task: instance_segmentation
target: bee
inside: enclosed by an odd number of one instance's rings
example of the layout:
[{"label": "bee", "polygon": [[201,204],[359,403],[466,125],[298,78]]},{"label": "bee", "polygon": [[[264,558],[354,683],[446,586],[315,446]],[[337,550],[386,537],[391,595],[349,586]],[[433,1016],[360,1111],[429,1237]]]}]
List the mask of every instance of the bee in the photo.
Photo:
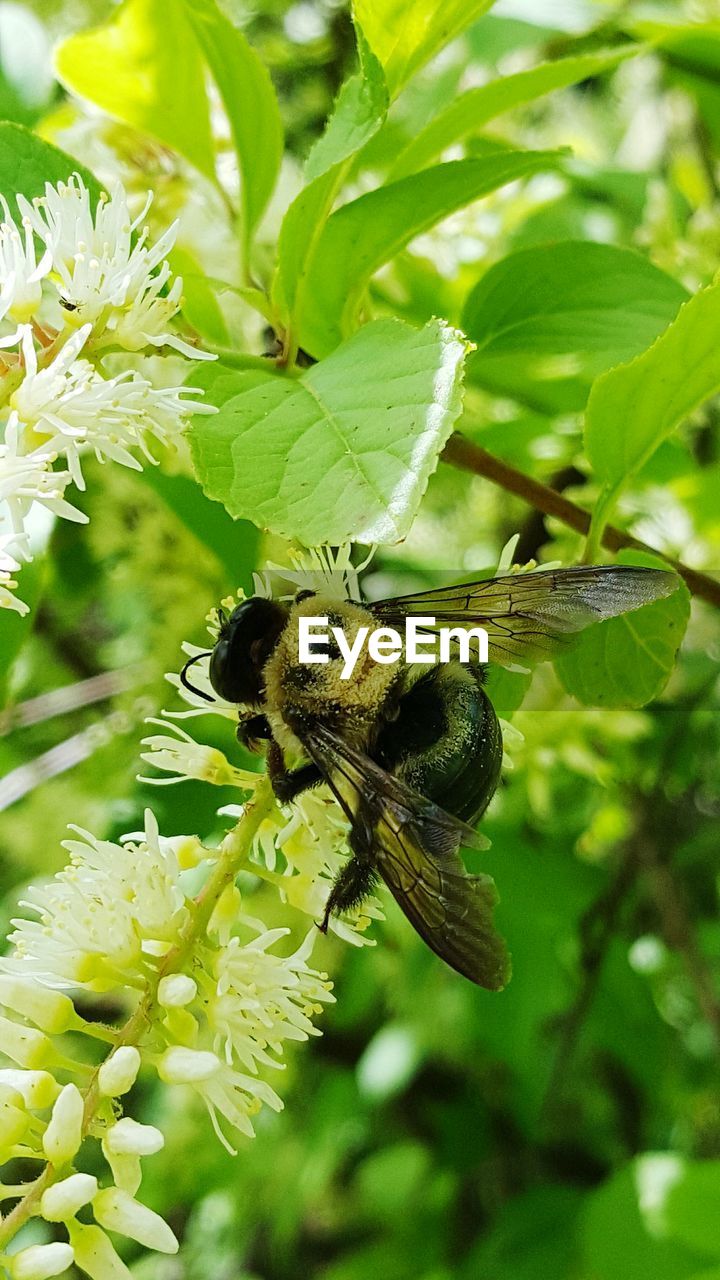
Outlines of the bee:
[{"label": "bee", "polygon": [[[363,653],[346,680],[341,652],[329,633],[319,665],[299,661],[301,620],[325,615],[352,645],[361,627],[403,627],[409,618],[467,629],[486,629],[489,661],[506,666],[549,658],[575,633],[594,622],[620,615],[670,594],[678,584],[674,573],[646,568],[601,565],[497,577],[368,603],[332,597],[325,589],[300,591],[291,603],[260,597],[246,599],[228,616],[221,612],[219,636],[209,656],[209,681],[217,696],[240,707],[238,738],[249,750],[266,750],[268,773],[277,799],[289,804],[306,789],[325,783],[349,821],[349,857],[332,885],[320,929],[326,932],[331,915],[355,909],[382,879],[419,935],[448,965],[484,989],[500,990],[509,979],[509,956],[492,918],[498,896],[491,876],[467,872],[459,849],[485,847],[475,828],[499,786],[503,735],[485,685],[486,666],[451,655],[450,661],[423,667],[403,661],[380,663]],[[208,698],[187,679],[188,666],[209,654],[199,654],[184,666],[181,678],[186,687]]]}]

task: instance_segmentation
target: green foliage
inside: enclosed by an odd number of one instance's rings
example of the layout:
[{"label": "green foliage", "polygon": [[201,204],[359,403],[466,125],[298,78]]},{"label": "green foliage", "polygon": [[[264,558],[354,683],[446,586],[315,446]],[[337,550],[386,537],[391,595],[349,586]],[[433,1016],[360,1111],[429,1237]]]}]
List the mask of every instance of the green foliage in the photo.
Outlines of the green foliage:
[{"label": "green foliage", "polygon": [[447,148],[477,134],[491,120],[520,105],[532,102],[548,93],[567,87],[616,65],[620,59],[637,51],[633,45],[625,49],[603,51],[562,59],[497,79],[459,95],[410,141],[392,166],[392,177],[399,178],[425,167]]},{"label": "green foliage", "polygon": [[307,183],[311,183],[339,163],[354,156],[361,147],[373,137],[387,112],[388,94],[382,66],[369,47],[360,27],[356,24],[360,71],[345,81],[323,134],[318,140],[307,159],[304,172]]},{"label": "green foliage", "polygon": [[359,149],[374,136],[382,124],[388,108],[388,95],[383,69],[357,26],[357,34],[360,71],[347,80],[340,93],[324,133],[317,141],[306,161],[305,169],[306,185],[290,205],[283,220],[278,242],[278,262],[275,289],[291,332],[298,333],[309,269],[325,222],[345,173],[345,167]]},{"label": "green foliage", "polygon": [[241,176],[244,235],[249,236],[257,223],[275,187],[283,152],[283,133],[278,104],[268,72],[240,30],[229,21],[212,0],[184,0],[184,7],[227,111]]},{"label": "green foliage", "polygon": [[181,0],[126,0],[109,21],[94,30],[73,35],[58,48],[55,61],[62,83],[115,118],[155,137],[188,158],[205,176],[214,177],[213,150],[203,64]]},{"label": "green foliage", "polygon": [[674,318],[687,293],[680,284],[637,253],[613,245],[567,240],[520,250],[492,266],[467,297],[462,317],[462,327],[478,348],[472,359],[472,378],[482,385],[517,393],[521,378],[530,392],[535,383],[542,380],[553,358],[572,359],[579,407],[585,403],[593,377],[643,351]]},{"label": "green foliage", "polygon": [[403,0],[399,3],[387,0],[358,0],[355,11],[371,45],[383,64],[393,96],[415,72],[439,50],[491,7],[492,0],[449,0],[440,8],[431,0]]},{"label": "green foliage", "polygon": [[435,167],[383,187],[342,206],[328,220],[316,243],[308,272],[306,312],[300,320],[301,343],[316,357],[326,355],[355,327],[362,296],[372,275],[415,237],[457,209],[507,183],[549,167],[558,159],[555,152],[521,153],[505,152],[485,159],[461,161]]},{"label": "green foliage", "polygon": [[[78,170],[94,197],[120,179],[137,211],[151,188],[150,242],[180,219],[170,266],[184,278],[180,338],[219,354],[186,377],[219,412],[195,417],[180,453],[138,473],[84,459],[88,490],[71,495],[90,523],[39,522],[34,560],[18,574],[30,619],[0,609],[1,681],[2,917],[15,917],[27,883],[56,872],[70,821],[113,839],[139,828],[150,804],[165,835],[223,835],[238,792],[197,783],[158,789],[136,780],[145,717],[181,705],[162,677],[183,664],[183,641],[206,645],[205,614],[268,561],[288,562],[288,540],[310,547],[349,540],[380,543],[362,581],[370,598],[428,588],[437,569],[462,582],[493,573],[506,541],[519,532],[518,562],[605,560],[666,566],[671,557],[715,578],[720,550],[720,365],[719,28],[710,1],[660,6],[526,3],[495,12],[488,0],[356,0],[355,6],[214,0],[127,0],[111,11],[97,0],[28,0],[56,53],[55,98],[20,102],[21,44],[0,68],[0,191],[32,197]],[[490,669],[486,687],[496,709],[518,732],[505,732],[509,768],[481,825],[492,847],[466,857],[468,869],[493,875],[501,897],[496,918],[513,957],[513,980],[500,996],[476,990],[442,967],[384,895],[386,919],[371,922],[372,949],[318,936],[315,957],[334,979],[337,1002],[303,1060],[288,1059],[282,1115],[266,1114],[234,1160],[210,1137],[206,1117],[140,1078],[134,1093],[138,1118],[167,1132],[167,1148],[149,1161],[141,1192],[183,1237],[174,1279],[363,1280],[369,1275],[430,1280],[720,1280],[720,1105],[718,1075],[720,707],[717,678],[717,617],[709,584],[692,609],[685,582],[667,599],[587,629],[563,656],[532,671]],[[527,499],[441,460],[453,430],[522,472]],[[533,508],[532,483],[558,491],[594,519],[590,541]],[[203,740],[243,769],[263,767],[236,743],[234,722],[214,719]],[[243,912],[261,919],[277,891],[257,876],[242,875]],[[130,1244],[123,1258],[135,1280],[164,1280],[171,1270]],[[609,520],[655,553],[607,551],[601,536]],[[122,680],[100,704],[83,703],[84,681],[111,671]],[[92,1004],[93,1019],[114,1026],[126,1015],[109,1000]],[[103,358],[114,375],[135,367],[116,349]],[[290,905],[280,923],[298,931]]]},{"label": "green foliage", "polygon": [[0,121],[0,190],[13,206],[15,194],[21,194],[30,200],[43,193],[47,182],[53,184],[67,180],[73,172],[78,172],[96,200],[100,195],[100,187],[94,178],[81,163],[50,143],[39,138],[21,125],[6,121]]},{"label": "green foliage", "polygon": [[720,314],[720,283],[699,292],[683,306],[676,319],[650,349],[630,363],[611,370],[594,386],[588,405],[585,434],[588,457],[604,487],[599,506],[598,519],[605,514],[620,492],[663,442],[692,411],[720,389],[720,356],[716,340]]},{"label": "green foliage", "polygon": [[198,421],[191,436],[197,474],[209,495],[224,502],[232,516],[250,518],[261,527],[312,546],[320,543],[396,541],[405,537],[441,451],[460,412],[464,342],[455,331],[438,321],[418,332],[396,321],[379,321],[367,326],[329,357],[294,381],[248,371],[210,373],[209,397],[221,408],[216,415]]},{"label": "green foliage", "polygon": [[[587,705],[614,707],[642,707],[661,693],[674,667],[676,658],[690,615],[690,595],[683,583],[679,583],[676,591],[668,597],[628,614],[596,624],[578,637],[569,652],[557,659],[556,666],[564,688]],[[659,568],[659,561],[626,552],[617,557],[621,563],[649,564]]]}]

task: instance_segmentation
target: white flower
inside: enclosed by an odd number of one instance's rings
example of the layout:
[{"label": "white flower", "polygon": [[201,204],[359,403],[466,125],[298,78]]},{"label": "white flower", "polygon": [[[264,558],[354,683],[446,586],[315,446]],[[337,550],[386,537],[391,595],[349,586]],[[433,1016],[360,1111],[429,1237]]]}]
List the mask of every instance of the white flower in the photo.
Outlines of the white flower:
[{"label": "white flower", "polygon": [[266,576],[254,575],[255,594],[270,595],[268,575],[276,575],[294,587],[293,595],[298,590],[307,589],[341,599],[360,599],[359,575],[370,563],[375,553],[375,547],[371,548],[366,557],[358,566],[354,566],[352,560],[353,545],[345,542],[334,551],[329,547],[304,548],[291,546],[287,552],[291,561],[291,568],[268,562]]},{"label": "white flower", "polygon": [[174,942],[188,914],[185,896],[178,883],[179,869],[171,847],[160,841],[154,816],[147,810],[145,838],[140,844],[103,842],[80,830],[81,839],[65,842],[72,858],[69,866],[46,885],[30,887],[25,905],[39,914],[40,921],[16,920],[11,940],[15,946],[14,956],[4,962],[4,969],[35,975],[50,986],[76,985],[100,992],[121,985],[140,986],[148,958],[164,954]]},{"label": "white flower", "polygon": [[236,936],[217,955],[214,966],[215,992],[208,1000],[207,1018],[215,1033],[217,1052],[223,1051],[226,1063],[236,1060],[248,1071],[256,1073],[259,1066],[277,1066],[284,1040],[303,1040],[318,1033],[310,1018],[321,1012],[323,1004],[334,1001],[327,976],[309,967],[308,962],[317,931],[311,930],[298,950],[288,957],[277,956],[271,949],[289,930],[280,928],[263,932],[251,942],[242,944]]},{"label": "white flower", "polygon": [[166,445],[179,435],[190,412],[209,412],[213,408],[182,398],[194,389],[188,388],[155,389],[140,373],[129,370],[113,378],[102,378],[89,362],[79,357],[91,333],[89,324],[75,331],[48,366],[40,368],[30,328],[26,327],[21,338],[26,376],[11,398],[11,404],[21,420],[39,436],[48,437],[47,448],[53,455],[64,454],[74,483],[81,489],[85,487],[80,464],[81,454],[90,447],[101,462],[110,459],[136,470],[142,465],[128,450],[138,446],[149,460],[154,461],[148,449],[148,436]]},{"label": "white flower", "polygon": [[115,1186],[100,1190],[93,1202],[93,1214],[101,1226],[135,1240],[146,1247],[160,1252],[175,1254],[180,1246],[170,1227],[159,1215],[137,1201],[125,1191]]},{"label": "white flower", "polygon": [[196,998],[198,989],[195,981],[187,975],[180,973],[173,973],[163,978],[158,985],[157,999],[159,1004],[166,1008],[182,1008],[191,1003]]},{"label": "white flower", "polygon": [[7,315],[20,324],[29,321],[37,312],[42,296],[42,280],[51,267],[51,253],[47,248],[38,263],[36,258],[35,243],[30,219],[26,217],[22,219],[23,237],[12,217],[6,199],[0,194],[0,201],[5,219],[0,225],[0,321]]},{"label": "white flower", "polygon": [[81,1173],[76,1173],[45,1189],[41,1201],[41,1214],[47,1222],[62,1222],[74,1217],[81,1208],[92,1200],[98,1189],[97,1179],[92,1175]]},{"label": "white flower", "polygon": [[[181,648],[188,657],[202,659],[192,665],[191,683],[201,692],[195,692],[183,683],[178,673],[174,672],[166,673],[165,678],[178,692],[183,701],[190,705],[191,710],[179,712],[164,711],[163,714],[175,719],[195,718],[200,715],[215,714],[237,722],[238,710],[237,705],[224,701],[217,696],[209,681],[209,651],[189,642],[183,642]],[[216,611],[213,610],[208,627],[214,643],[217,634],[215,625]]]},{"label": "white flower", "polygon": [[81,1145],[84,1104],[81,1093],[74,1083],[69,1083],[63,1088],[54,1104],[50,1120],[43,1136],[43,1149],[49,1163],[59,1167],[73,1159]]},{"label": "white flower", "polygon": [[168,287],[172,272],[166,259],[177,235],[177,221],[151,246],[148,227],[139,232],[153,198],[150,192],[141,213],[133,220],[129,214],[125,193],[118,184],[109,197],[103,193],[93,214],[89,192],[77,174],[67,182],[54,187],[47,183],[44,195],[31,204],[18,196],[18,206],[49,250],[64,306],[79,324],[91,323],[95,347],[119,346],[132,352],[165,345],[199,359],[206,355],[183,341],[167,328],[181,306],[182,281],[179,277]]},{"label": "white flower", "polygon": [[108,1131],[104,1140],[106,1149],[116,1155],[148,1156],[156,1153],[164,1147],[164,1135],[154,1126],[140,1123],[127,1116],[117,1121]]},{"label": "white flower", "polygon": [[13,534],[0,536],[0,608],[9,608],[23,615],[29,612],[29,606],[13,594],[18,585],[14,575],[18,571],[20,566],[7,549],[8,545],[14,545],[16,540]]},{"label": "white flower", "polygon": [[0,1073],[0,1091],[3,1087],[11,1087],[20,1093],[27,1107],[33,1109],[37,1108],[44,1109],[52,1104],[60,1091],[60,1087],[48,1071],[33,1070],[2,1069]]},{"label": "white flower", "polygon": [[74,1256],[72,1247],[66,1243],[56,1242],[45,1245],[32,1245],[11,1257],[6,1263],[12,1280],[48,1280],[65,1272],[72,1263]]},{"label": "white flower", "polygon": [[112,1097],[119,1097],[128,1092],[134,1086],[141,1064],[141,1055],[135,1046],[128,1045],[119,1047],[100,1067],[98,1074],[98,1085],[101,1095]]},{"label": "white flower", "polygon": [[74,1260],[78,1267],[93,1280],[128,1280],[129,1272],[105,1232],[98,1225],[86,1225],[73,1220],[67,1226],[74,1253]]},{"label": "white flower", "polygon": [[8,516],[15,540],[12,548],[24,559],[30,558],[26,551],[24,535],[24,521],[32,505],[38,503],[57,515],[76,522],[87,522],[87,517],[64,499],[64,491],[71,479],[69,471],[56,471],[52,469],[58,453],[51,448],[40,448],[30,452],[25,452],[23,429],[16,412],[12,412],[6,425],[4,442],[0,446],[0,521]]},{"label": "white flower", "polygon": [[143,777],[139,780],[160,785],[180,782],[191,778],[219,785],[232,785],[247,790],[254,790],[259,775],[250,771],[234,768],[220,750],[197,742],[179,726],[159,719],[151,718],[146,722],[168,729],[171,733],[154,735],[142,740],[142,744],[151,749],[141,754],[141,758],[153,767],[178,776],[170,778],[151,778]]}]

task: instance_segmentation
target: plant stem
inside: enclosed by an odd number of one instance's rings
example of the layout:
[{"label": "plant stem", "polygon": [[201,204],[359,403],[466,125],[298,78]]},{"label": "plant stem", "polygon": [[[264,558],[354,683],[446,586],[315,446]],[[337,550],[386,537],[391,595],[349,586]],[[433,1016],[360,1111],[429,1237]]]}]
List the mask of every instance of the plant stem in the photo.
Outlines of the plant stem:
[{"label": "plant stem", "polygon": [[[591,515],[555,490],[543,484],[489,453],[485,449],[457,433],[450,438],[442,454],[442,460],[460,469],[479,475],[520,498],[546,515],[557,519],[575,531],[587,535],[591,525]],[[602,545],[612,551],[629,548],[660,557],[673,567],[693,595],[720,609],[720,581],[687,566],[679,560],[670,557],[612,525],[606,525],[602,535]]]},{"label": "plant stem", "polygon": [[[218,860],[195,903],[187,924],[176,943],[161,960],[139,1004],[124,1025],[116,1034],[111,1052],[121,1046],[138,1045],[152,1019],[157,997],[158,984],[164,976],[181,968],[191,954],[197,942],[205,935],[211,915],[226,888],[233,883],[250,850],[254,836],[275,802],[269,780],[262,777],[238,824],[225,838],[220,847]],[[37,1213],[43,1192],[55,1182],[61,1171],[48,1163],[25,1195],[0,1224],[0,1247],[4,1247],[32,1215]],[[96,1117],[101,1100],[98,1082],[100,1063],[94,1071],[84,1097],[83,1138],[87,1135]]]}]

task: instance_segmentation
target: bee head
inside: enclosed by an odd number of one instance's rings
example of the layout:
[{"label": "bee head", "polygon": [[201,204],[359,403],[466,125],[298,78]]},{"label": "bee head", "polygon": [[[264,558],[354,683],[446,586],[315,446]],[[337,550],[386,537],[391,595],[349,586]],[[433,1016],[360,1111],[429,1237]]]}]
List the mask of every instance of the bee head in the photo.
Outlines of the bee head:
[{"label": "bee head", "polygon": [[287,623],[288,610],[277,602],[261,597],[252,597],[238,605],[229,617],[219,611],[220,631],[210,658],[209,675],[211,685],[220,698],[233,703],[256,703],[261,699],[263,688],[262,671]]}]

